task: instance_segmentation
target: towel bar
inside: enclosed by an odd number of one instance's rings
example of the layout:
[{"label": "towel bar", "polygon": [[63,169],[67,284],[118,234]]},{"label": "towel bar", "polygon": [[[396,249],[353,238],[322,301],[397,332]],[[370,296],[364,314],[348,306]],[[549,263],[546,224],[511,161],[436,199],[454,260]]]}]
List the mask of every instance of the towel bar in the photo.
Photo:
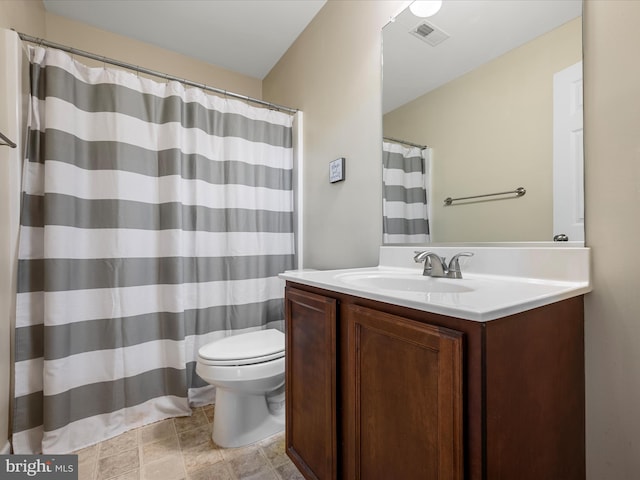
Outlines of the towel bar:
[{"label": "towel bar", "polygon": [[455,198],[447,197],[444,201],[444,206],[450,206],[455,201],[472,199],[491,196],[504,195],[514,194],[517,196],[513,198],[521,197],[526,194],[526,190],[522,187],[519,187],[512,191],[494,193],[479,195],[464,197]]}]

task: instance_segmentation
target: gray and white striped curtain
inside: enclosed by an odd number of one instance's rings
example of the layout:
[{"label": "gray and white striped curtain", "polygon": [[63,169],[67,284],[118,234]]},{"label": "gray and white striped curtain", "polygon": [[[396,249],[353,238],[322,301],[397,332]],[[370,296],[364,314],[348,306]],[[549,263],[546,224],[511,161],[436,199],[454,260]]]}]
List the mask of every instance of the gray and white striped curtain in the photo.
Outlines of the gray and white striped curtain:
[{"label": "gray and white striped curtain", "polygon": [[190,406],[213,401],[213,389],[195,375],[195,362],[199,346],[232,333],[283,325],[283,285],[277,274],[294,266],[292,167],[292,116],[254,107],[243,102],[215,97],[175,82],[160,83],[118,70],[82,66],[62,51],[31,48],[32,98],[28,157],[25,161],[19,255],[15,363],[15,387],[13,448],[16,453],[66,453],[164,418],[190,414]]},{"label": "gray and white striped curtain", "polygon": [[428,209],[428,195],[430,148],[425,148],[409,147],[393,142],[384,141],[383,146],[383,243],[430,243],[430,233]]}]

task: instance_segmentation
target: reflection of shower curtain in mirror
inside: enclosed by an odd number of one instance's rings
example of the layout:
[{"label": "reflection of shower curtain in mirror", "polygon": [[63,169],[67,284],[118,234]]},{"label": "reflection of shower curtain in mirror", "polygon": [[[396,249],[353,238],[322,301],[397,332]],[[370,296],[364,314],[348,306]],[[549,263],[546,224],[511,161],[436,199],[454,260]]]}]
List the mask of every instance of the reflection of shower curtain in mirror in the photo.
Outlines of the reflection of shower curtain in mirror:
[{"label": "reflection of shower curtain in mirror", "polygon": [[428,196],[430,148],[407,147],[397,143],[384,141],[383,146],[383,243],[424,243],[430,241],[430,237],[427,200]]}]

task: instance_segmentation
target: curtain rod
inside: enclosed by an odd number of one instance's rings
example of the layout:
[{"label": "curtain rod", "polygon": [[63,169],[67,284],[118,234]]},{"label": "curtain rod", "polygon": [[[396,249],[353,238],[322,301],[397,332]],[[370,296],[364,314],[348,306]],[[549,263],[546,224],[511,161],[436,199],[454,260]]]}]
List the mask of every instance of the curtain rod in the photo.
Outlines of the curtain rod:
[{"label": "curtain rod", "polygon": [[137,72],[162,78],[171,81],[176,81],[186,85],[195,87],[230,97],[259,104],[268,108],[288,113],[294,114],[299,110],[296,109],[268,102],[258,99],[209,86],[205,84],[195,82],[182,78],[149,69],[106,57],[52,42],[22,33],[17,32],[21,40],[43,46],[54,48],[64,51],[73,55],[77,55],[131,70]]},{"label": "curtain rod", "polygon": [[4,146],[8,146],[11,148],[16,148],[16,144],[10,140],[10,139],[0,132],[0,140],[1,140],[4,142],[0,143],[0,145]]},{"label": "curtain rod", "polygon": [[386,140],[410,146],[419,148],[423,150],[424,149],[429,148],[428,145],[422,145],[410,142],[397,139],[390,137],[383,137],[384,140]]}]

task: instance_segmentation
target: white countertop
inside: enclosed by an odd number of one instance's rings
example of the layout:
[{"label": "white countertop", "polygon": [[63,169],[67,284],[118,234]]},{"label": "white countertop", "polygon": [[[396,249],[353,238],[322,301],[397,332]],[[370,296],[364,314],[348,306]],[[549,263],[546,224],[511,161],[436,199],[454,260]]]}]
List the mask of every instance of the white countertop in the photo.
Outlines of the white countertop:
[{"label": "white countertop", "polygon": [[[465,248],[474,252],[474,257],[466,261],[466,272],[462,261],[463,279],[427,279],[439,289],[447,290],[449,284],[454,291],[406,291],[382,288],[374,284],[363,285],[353,281],[354,278],[392,277],[397,276],[404,278],[423,278],[421,265],[410,268],[389,265],[387,259],[395,256],[404,260],[408,255],[412,262],[414,247],[381,247],[381,255],[381,264],[375,267],[333,270],[288,271],[279,276],[285,280],[333,291],[424,311],[470,320],[483,322],[518,313],[584,294],[592,290],[589,279],[589,252],[587,248],[565,249],[565,253],[551,252],[552,249],[525,249],[518,253],[511,249],[505,253],[501,249]],[[509,266],[495,267],[496,271],[510,273],[497,275],[477,271],[479,265],[496,266],[490,261],[493,255],[498,262],[502,258],[509,258]],[[452,251],[434,248],[430,249],[444,256]],[[524,270],[529,265],[536,266],[530,276]],[[397,252],[382,251],[389,248],[405,250]],[[472,267],[473,262],[479,258],[476,268]]]}]

